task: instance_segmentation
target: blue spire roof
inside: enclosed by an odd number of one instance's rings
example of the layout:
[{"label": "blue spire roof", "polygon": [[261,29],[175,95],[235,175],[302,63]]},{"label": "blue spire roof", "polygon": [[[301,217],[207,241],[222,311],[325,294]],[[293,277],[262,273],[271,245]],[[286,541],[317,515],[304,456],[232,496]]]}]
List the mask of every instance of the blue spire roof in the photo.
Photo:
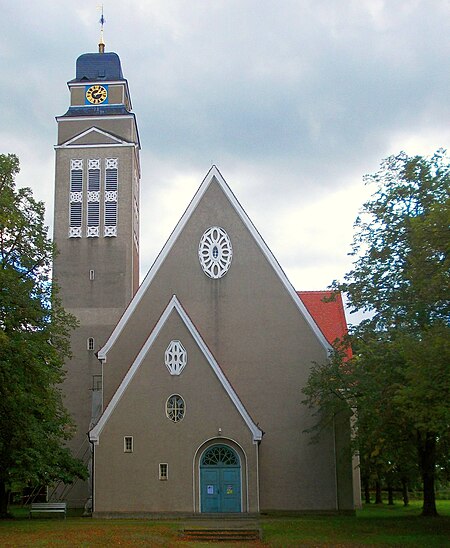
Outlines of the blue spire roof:
[{"label": "blue spire roof", "polygon": [[88,53],[80,55],[76,62],[76,78],[70,82],[95,81],[113,81],[124,80],[121,67],[120,58],[116,53],[110,52],[106,53]]}]

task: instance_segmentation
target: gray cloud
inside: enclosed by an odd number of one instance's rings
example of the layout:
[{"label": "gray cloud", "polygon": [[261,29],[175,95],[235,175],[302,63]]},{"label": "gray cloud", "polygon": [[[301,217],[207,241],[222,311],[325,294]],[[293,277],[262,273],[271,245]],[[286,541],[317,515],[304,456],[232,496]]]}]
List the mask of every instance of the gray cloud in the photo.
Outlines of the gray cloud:
[{"label": "gray cloud", "polygon": [[[210,0],[158,2],[106,0],[105,5],[107,49],[120,54],[124,73],[129,81],[142,142],[143,198],[143,266],[147,269],[212,163],[216,163],[297,287],[314,290],[341,276],[349,266],[346,256],[358,203],[366,194],[361,182],[363,173],[375,171],[382,158],[405,147],[409,153],[428,153],[440,146],[448,146],[450,140],[448,91],[450,87],[448,27],[450,6],[448,2],[403,1],[304,1]],[[53,180],[52,163],[56,129],[54,117],[65,112],[69,103],[66,82],[74,77],[76,56],[96,49],[99,15],[91,2],[2,2],[0,69],[2,74],[0,140],[1,150],[21,153],[22,170],[19,182],[33,187],[38,196],[51,206]],[[176,206],[165,209],[165,199]],[[333,242],[336,234],[347,241]],[[157,219],[164,210],[164,223]]]}]

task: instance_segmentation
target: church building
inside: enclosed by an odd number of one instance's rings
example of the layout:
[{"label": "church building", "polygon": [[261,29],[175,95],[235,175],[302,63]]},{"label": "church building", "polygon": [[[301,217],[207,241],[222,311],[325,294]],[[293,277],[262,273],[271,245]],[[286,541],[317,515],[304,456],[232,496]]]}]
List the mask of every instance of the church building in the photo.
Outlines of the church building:
[{"label": "church building", "polygon": [[72,359],[66,364],[67,378],[63,385],[65,403],[77,427],[70,449],[90,466],[90,480],[63,490],[58,494],[73,506],[82,506],[90,499],[94,516],[137,515],[165,513],[189,515],[227,513],[255,514],[266,511],[352,511],[359,497],[350,450],[349,417],[339,417],[315,444],[305,432],[316,420],[301,401],[312,363],[326,361],[334,339],[347,331],[341,298],[324,304],[323,292],[297,292],[217,168],[213,165],[139,287],[139,233],[140,141],[128,86],[117,54],[105,52],[102,41],[98,53],[83,54],[76,61],[76,77],[69,81],[70,107],[57,121],[54,240],[59,252],[54,261],[54,276],[61,288],[62,305],[79,319],[79,326],[72,335]]}]

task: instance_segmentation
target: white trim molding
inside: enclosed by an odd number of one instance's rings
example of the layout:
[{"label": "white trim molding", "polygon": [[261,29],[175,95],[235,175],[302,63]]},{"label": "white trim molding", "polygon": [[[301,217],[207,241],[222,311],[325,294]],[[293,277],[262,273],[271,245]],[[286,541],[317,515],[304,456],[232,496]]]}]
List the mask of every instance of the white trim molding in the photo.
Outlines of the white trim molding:
[{"label": "white trim molding", "polygon": [[330,353],[332,348],[308,311],[276,259],[246,213],[225,181],[217,167],[213,164],[194,197],[144,279],[138,290],[103,347],[99,350],[98,357],[101,361],[106,361],[108,352],[114,344],[138,305],[165,259],[208,188],[214,181],[218,184],[249,231],[288,292],[297,308],[303,316],[320,343]]},{"label": "white trim molding", "polygon": [[[120,138],[110,133],[96,127],[92,126],[59,145],[56,145],[55,148],[64,148],[73,147],[80,146],[78,147],[95,146],[95,147],[102,146],[135,146],[135,143],[130,142]],[[91,145],[81,144],[76,145],[76,141],[85,137],[92,133],[94,133],[112,140],[114,143],[100,143]]]},{"label": "white trim molding", "polygon": [[190,333],[234,405],[252,434],[254,443],[261,441],[263,434],[262,430],[256,425],[245,408],[214,357],[179,301],[175,294],[167,306],[153,330],[147,339],[109,403],[97,424],[89,433],[89,438],[92,443],[99,444],[101,432],[105,426],[125,392],[133,378],[172,312],[176,311]]}]

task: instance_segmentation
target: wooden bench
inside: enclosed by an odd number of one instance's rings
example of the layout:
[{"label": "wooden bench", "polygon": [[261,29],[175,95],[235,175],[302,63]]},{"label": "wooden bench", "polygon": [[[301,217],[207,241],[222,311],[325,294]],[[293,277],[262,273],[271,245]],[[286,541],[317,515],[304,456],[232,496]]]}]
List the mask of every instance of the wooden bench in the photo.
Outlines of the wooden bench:
[{"label": "wooden bench", "polygon": [[30,508],[29,515],[31,519],[32,514],[41,513],[63,513],[66,519],[67,506],[67,502],[46,502],[44,503],[32,503]]}]

